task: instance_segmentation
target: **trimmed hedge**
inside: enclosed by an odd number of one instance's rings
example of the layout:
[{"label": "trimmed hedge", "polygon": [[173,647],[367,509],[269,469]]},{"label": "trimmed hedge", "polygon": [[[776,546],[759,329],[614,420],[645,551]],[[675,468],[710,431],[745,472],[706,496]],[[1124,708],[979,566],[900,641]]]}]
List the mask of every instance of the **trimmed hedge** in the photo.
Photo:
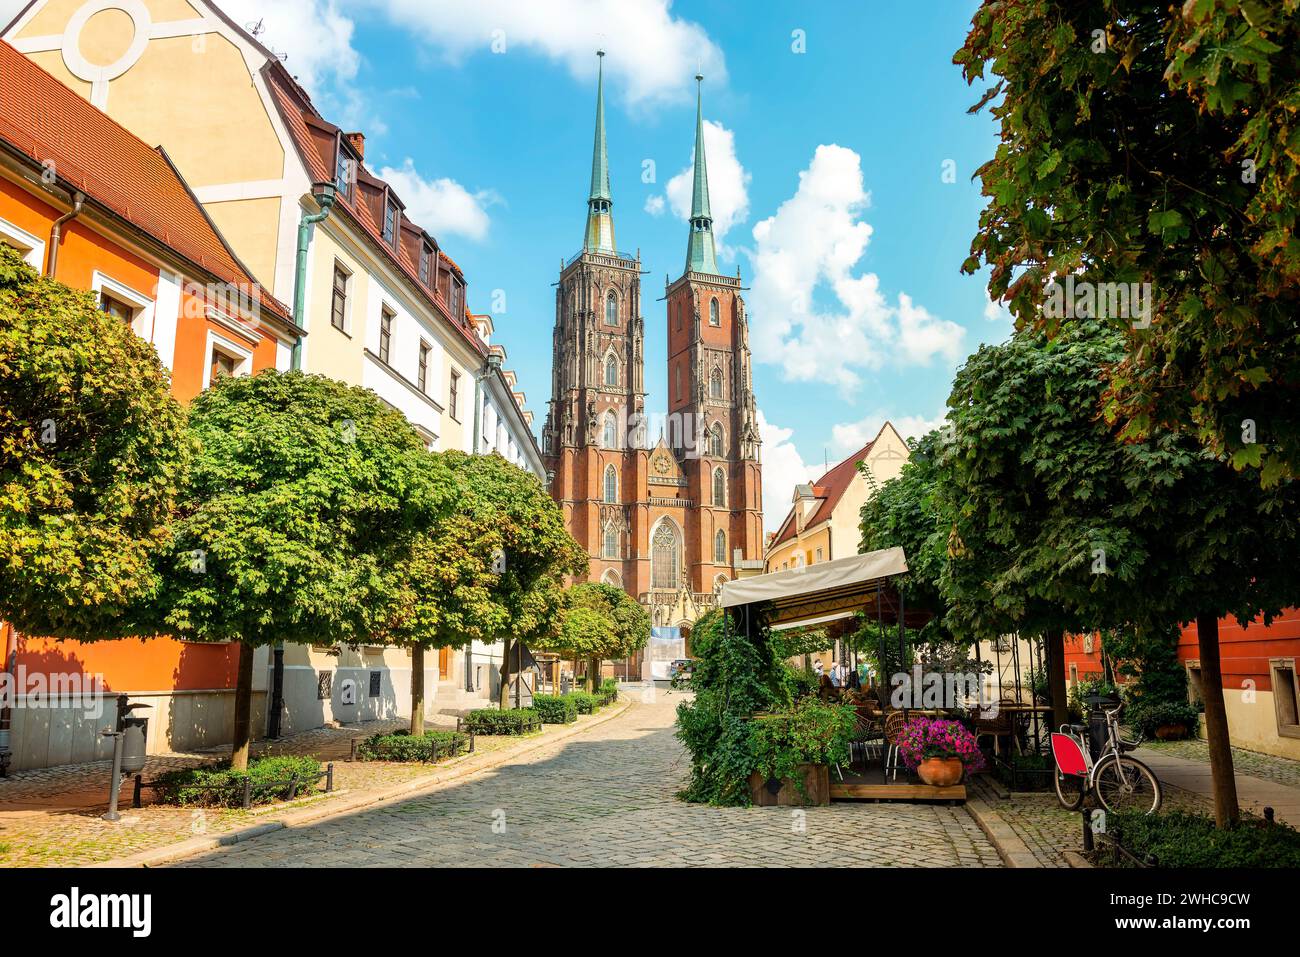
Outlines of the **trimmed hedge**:
[{"label": "trimmed hedge", "polygon": [[517,735],[540,729],[542,722],[537,711],[530,708],[503,710],[492,708],[472,710],[464,719],[464,727],[473,734],[488,735]]},{"label": "trimmed hedge", "polygon": [[305,756],[275,756],[251,760],[247,770],[233,770],[227,762],[213,766],[163,772],[154,783],[155,793],[159,802],[182,806],[238,807],[242,805],[244,781],[250,781],[251,805],[269,804],[288,795],[290,779],[297,775],[296,797],[317,793],[323,772],[320,760]]},{"label": "trimmed hedge", "polygon": [[[1300,832],[1285,823],[1267,824],[1261,821],[1245,820],[1233,827],[1219,830],[1211,817],[1181,812],[1173,812],[1148,816],[1135,812],[1122,812],[1108,816],[1107,828],[1110,836],[1134,856],[1152,866],[1163,868],[1300,868]],[[1122,855],[1117,855],[1116,865],[1122,867],[1136,866]]]},{"label": "trimmed hedge", "polygon": [[580,708],[575,696],[571,694],[562,696],[534,695],[532,707],[544,724],[567,724],[577,721]]},{"label": "trimmed hedge", "polygon": [[464,753],[469,749],[470,738],[468,734],[448,731],[429,730],[420,736],[413,736],[406,730],[387,735],[379,734],[371,736],[358,745],[356,753],[358,759],[364,761],[415,762],[430,762]]},{"label": "trimmed hedge", "polygon": [[597,708],[601,707],[605,703],[601,695],[582,692],[572,692],[564,696],[572,703],[577,714],[589,715],[594,713]]}]

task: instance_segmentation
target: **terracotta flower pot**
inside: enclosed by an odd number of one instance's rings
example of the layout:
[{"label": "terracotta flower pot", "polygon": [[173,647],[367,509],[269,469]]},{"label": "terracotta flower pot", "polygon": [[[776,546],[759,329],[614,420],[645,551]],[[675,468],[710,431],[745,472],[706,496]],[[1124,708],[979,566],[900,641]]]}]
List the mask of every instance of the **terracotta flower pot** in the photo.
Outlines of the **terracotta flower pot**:
[{"label": "terracotta flower pot", "polygon": [[964,769],[960,758],[928,758],[921,761],[917,769],[918,775],[924,784],[939,787],[948,787],[956,784],[961,780]]}]

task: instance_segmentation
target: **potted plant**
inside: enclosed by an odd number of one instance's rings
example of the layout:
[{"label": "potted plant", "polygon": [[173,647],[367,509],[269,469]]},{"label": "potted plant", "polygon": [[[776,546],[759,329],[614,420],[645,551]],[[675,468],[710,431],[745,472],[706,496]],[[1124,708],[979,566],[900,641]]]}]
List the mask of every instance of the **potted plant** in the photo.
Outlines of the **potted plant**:
[{"label": "potted plant", "polygon": [[851,706],[824,704],[816,698],[804,698],[788,713],[756,716],[749,722],[748,739],[751,773],[749,782],[752,802],[758,805],[823,805],[829,803],[829,766],[834,763],[843,764],[849,760],[849,743],[856,727],[855,714]]},{"label": "potted plant", "polygon": [[940,787],[955,785],[961,780],[964,772],[981,770],[984,766],[984,759],[973,734],[957,721],[920,716],[909,720],[900,733],[897,740],[900,755],[908,768],[915,770],[924,784]]}]

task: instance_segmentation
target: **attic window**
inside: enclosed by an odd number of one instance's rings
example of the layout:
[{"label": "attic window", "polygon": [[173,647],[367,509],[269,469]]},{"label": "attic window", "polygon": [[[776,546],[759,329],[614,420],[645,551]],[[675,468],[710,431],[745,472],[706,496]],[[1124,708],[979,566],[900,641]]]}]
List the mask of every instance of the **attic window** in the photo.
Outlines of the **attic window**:
[{"label": "attic window", "polygon": [[433,249],[429,243],[425,242],[422,245],[419,260],[419,281],[428,288],[430,281],[431,265],[434,253]]},{"label": "attic window", "polygon": [[336,183],[338,191],[344,195],[348,200],[352,200],[352,186],[355,179],[354,162],[340,141],[337,158],[336,169]]},{"label": "attic window", "polygon": [[386,203],[383,230],[383,240],[396,249],[397,228],[398,212],[396,204],[390,200]]},{"label": "attic window", "polygon": [[452,314],[452,319],[458,322],[463,322],[462,305],[462,287],[460,283],[453,278],[450,283],[450,297],[448,305]]}]

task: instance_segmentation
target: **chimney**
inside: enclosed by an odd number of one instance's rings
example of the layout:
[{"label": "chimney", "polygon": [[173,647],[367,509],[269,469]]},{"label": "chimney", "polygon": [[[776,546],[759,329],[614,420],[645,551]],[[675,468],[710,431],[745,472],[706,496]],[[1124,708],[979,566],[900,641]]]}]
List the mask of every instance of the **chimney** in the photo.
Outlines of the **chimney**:
[{"label": "chimney", "polygon": [[359,132],[345,133],[345,137],[353,148],[360,160],[364,161],[365,157],[365,137],[363,133]]}]

